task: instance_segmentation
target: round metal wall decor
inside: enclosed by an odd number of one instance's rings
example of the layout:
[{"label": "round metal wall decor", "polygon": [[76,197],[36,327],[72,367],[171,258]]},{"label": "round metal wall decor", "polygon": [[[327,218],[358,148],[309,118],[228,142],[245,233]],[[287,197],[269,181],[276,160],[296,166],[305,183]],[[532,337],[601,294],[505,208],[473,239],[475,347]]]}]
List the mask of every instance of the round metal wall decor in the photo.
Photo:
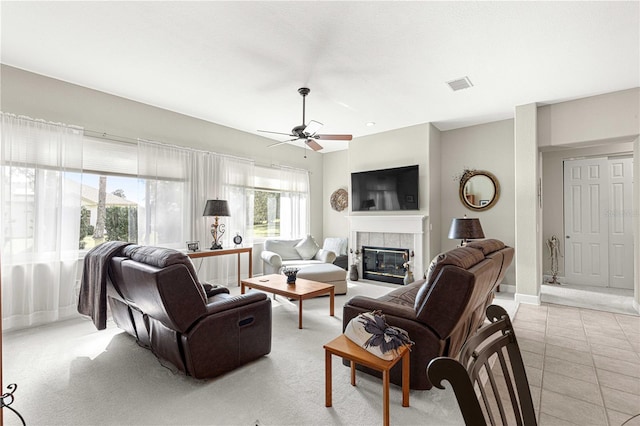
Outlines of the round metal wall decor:
[{"label": "round metal wall decor", "polygon": [[348,192],[344,189],[338,189],[332,193],[330,200],[331,207],[338,212],[342,211],[347,208],[348,204]]}]

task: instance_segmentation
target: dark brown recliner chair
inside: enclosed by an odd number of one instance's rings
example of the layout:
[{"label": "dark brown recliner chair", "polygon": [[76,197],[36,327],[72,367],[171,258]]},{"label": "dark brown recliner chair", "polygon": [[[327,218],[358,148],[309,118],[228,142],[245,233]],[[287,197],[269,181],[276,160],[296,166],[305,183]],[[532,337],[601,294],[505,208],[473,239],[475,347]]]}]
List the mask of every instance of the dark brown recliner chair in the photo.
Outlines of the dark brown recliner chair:
[{"label": "dark brown recliner chair", "polygon": [[129,245],[123,249],[123,256],[114,257],[109,264],[109,279],[107,283],[107,297],[114,321],[121,328],[136,338],[140,345],[151,350],[163,364],[168,363],[184,373],[199,379],[215,377],[269,353],[271,349],[271,301],[265,294],[256,292],[238,296],[230,296],[227,289],[201,285],[191,262],[185,254],[175,250],[156,247]]},{"label": "dark brown recliner chair", "polygon": [[[495,239],[470,242],[466,247],[460,247],[438,255],[431,264],[426,278],[399,288],[379,298],[356,296],[350,299],[343,307],[343,330],[351,319],[364,312],[381,310],[385,316],[388,324],[406,330],[414,343],[410,355],[410,387],[414,389],[429,390],[432,386],[426,373],[428,362],[439,356],[455,357],[470,335],[474,334],[483,323],[485,309],[493,299],[493,291],[500,283],[513,259],[514,249]],[[390,381],[398,385],[402,383],[401,367],[397,365],[390,370]],[[381,373],[357,364],[358,369],[379,377]]]}]

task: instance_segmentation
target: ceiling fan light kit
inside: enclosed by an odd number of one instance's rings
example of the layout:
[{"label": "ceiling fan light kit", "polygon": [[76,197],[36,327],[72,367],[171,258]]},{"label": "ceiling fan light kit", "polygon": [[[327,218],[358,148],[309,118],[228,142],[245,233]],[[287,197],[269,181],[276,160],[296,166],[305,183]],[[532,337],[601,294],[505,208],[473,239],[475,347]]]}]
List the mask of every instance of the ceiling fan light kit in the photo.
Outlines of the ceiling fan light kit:
[{"label": "ceiling fan light kit", "polygon": [[322,128],[323,124],[312,119],[307,125],[305,119],[306,107],[305,98],[310,93],[310,89],[304,87],[297,90],[303,98],[302,124],[297,126],[293,127],[290,134],[286,133],[268,131],[264,130],[258,130],[259,132],[286,135],[294,138],[288,140],[275,143],[268,147],[273,147],[281,145],[285,143],[303,139],[305,141],[305,145],[315,151],[323,150],[323,146],[319,144],[316,140],[341,140],[348,141],[352,140],[352,135],[344,134],[332,135],[316,133]]}]

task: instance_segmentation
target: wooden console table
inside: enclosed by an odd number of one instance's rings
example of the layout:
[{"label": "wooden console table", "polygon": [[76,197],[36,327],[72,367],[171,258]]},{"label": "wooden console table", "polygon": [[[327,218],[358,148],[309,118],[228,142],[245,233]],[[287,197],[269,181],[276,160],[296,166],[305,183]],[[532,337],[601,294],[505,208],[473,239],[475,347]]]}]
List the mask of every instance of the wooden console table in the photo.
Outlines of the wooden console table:
[{"label": "wooden console table", "polygon": [[241,261],[240,257],[241,253],[248,253],[248,274],[250,279],[252,276],[252,247],[238,247],[236,248],[223,249],[211,250],[206,250],[194,252],[187,252],[188,256],[193,259],[198,258],[237,254],[238,258],[238,264],[237,268],[238,276],[238,286],[240,286],[241,280],[240,272],[241,268]]}]

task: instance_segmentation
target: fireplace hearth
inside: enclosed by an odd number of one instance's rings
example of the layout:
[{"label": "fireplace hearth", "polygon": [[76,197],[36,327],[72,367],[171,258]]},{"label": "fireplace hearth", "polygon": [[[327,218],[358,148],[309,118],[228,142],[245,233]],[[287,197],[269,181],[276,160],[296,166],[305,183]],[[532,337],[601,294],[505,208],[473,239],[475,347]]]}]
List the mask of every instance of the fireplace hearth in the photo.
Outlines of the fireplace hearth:
[{"label": "fireplace hearth", "polygon": [[409,258],[409,249],[381,247],[362,246],[363,272],[363,278],[378,281],[403,285],[403,279],[406,271],[402,264]]}]

